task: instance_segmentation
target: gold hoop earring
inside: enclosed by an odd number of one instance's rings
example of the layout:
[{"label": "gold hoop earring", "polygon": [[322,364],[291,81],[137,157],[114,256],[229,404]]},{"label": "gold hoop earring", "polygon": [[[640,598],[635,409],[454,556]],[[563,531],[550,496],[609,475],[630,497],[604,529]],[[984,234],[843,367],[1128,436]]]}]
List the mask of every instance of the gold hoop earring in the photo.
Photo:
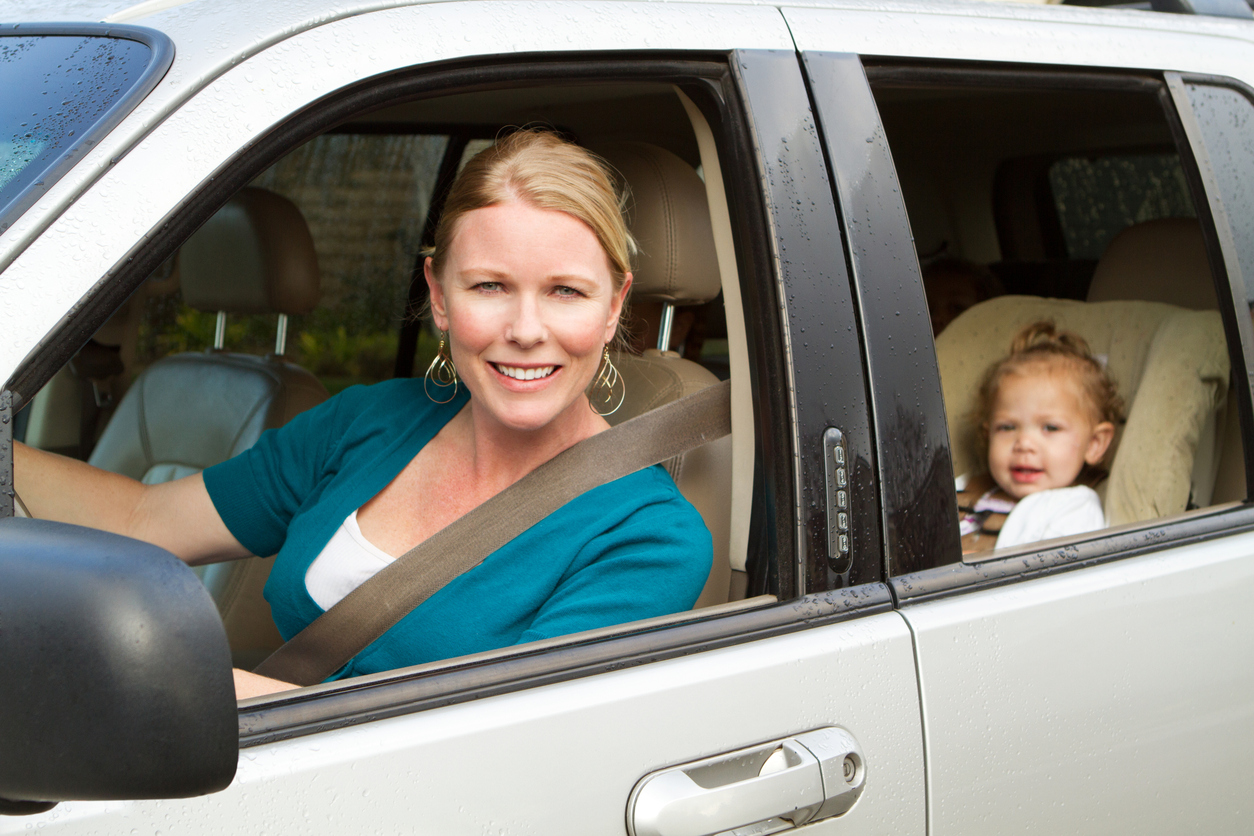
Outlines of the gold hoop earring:
[{"label": "gold hoop earring", "polygon": [[[445,340],[446,334],[442,331],[437,353],[426,371],[424,378],[424,391],[429,399],[438,404],[447,404],[457,395],[459,380],[456,369],[450,357],[445,354]],[[439,387],[445,388],[451,385],[453,390],[449,397],[443,400],[439,400],[432,396],[429,387],[432,381]]]},{"label": "gold hoop earring", "polygon": [[[625,400],[625,383],[610,358],[607,345],[603,353],[603,361],[593,382],[589,389],[588,395],[590,408],[597,414],[604,417],[614,414],[622,405]],[[617,388],[617,403],[605,412],[597,408],[598,405],[607,406],[614,401]],[[604,389],[604,396],[602,396],[598,389]]]}]

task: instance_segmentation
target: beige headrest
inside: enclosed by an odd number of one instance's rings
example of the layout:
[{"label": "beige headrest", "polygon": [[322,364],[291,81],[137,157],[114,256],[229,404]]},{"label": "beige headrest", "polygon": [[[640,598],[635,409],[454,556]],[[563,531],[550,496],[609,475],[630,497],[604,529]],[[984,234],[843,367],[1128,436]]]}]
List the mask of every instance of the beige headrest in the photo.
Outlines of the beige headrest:
[{"label": "beige headrest", "polygon": [[986,451],[979,449],[973,416],[979,387],[987,368],[1007,354],[1013,337],[1028,323],[1049,319],[1062,328],[1079,334],[1102,359],[1127,407],[1126,423],[1118,435],[1106,487],[1105,510],[1112,526],[1185,511],[1197,446],[1206,425],[1226,398],[1229,367],[1224,331],[1217,311],[1190,311],[1156,302],[1116,301],[1093,303],[1022,296],[1003,296],[978,304],[961,314],[935,340],[946,410],[955,475],[983,473]]},{"label": "beige headrest", "polygon": [[1217,301],[1201,229],[1197,221],[1190,218],[1168,218],[1134,224],[1116,235],[1098,262],[1088,294],[1088,302],[1136,299],[1166,303],[1193,310],[1217,310]]},{"label": "beige headrest", "polygon": [[185,303],[200,310],[247,314],[266,313],[303,314],[313,310],[320,298],[319,268],[310,231],[299,209],[286,198],[263,189],[250,187],[241,190],[182,245],[179,255],[180,282]]},{"label": "beige headrest", "polygon": [[706,303],[718,295],[721,285],[705,186],[693,168],[676,155],[659,147],[639,142],[614,142],[597,146],[595,150],[613,166],[629,187],[628,224],[639,246],[631,295],[634,300],[672,302],[680,305]]}]

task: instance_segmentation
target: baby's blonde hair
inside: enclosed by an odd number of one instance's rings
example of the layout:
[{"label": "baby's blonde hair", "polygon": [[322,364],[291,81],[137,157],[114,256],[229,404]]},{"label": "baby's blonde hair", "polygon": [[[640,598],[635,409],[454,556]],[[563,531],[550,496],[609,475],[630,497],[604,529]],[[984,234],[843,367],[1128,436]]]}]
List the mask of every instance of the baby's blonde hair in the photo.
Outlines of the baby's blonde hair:
[{"label": "baby's blonde hair", "polygon": [[1117,424],[1122,421],[1124,405],[1114,383],[1101,364],[1094,358],[1086,341],[1074,332],[1058,330],[1052,321],[1037,321],[1023,328],[1013,339],[1009,355],[988,368],[980,387],[974,419],[983,449],[987,450],[989,439],[989,424],[1000,385],[1007,375],[1020,373],[1030,366],[1044,367],[1044,371],[1067,374],[1077,383],[1082,402],[1094,424],[1105,422]]}]

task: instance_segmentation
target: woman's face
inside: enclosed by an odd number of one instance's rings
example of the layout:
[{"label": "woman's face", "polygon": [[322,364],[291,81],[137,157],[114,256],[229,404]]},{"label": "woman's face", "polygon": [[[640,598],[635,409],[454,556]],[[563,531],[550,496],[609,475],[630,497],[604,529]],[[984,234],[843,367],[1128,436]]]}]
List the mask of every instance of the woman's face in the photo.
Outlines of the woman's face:
[{"label": "woman's face", "polygon": [[425,268],[436,326],[448,332],[451,355],[459,376],[473,395],[476,414],[512,430],[531,431],[547,427],[557,419],[583,421],[591,414],[584,392],[599,367],[604,346],[613,338],[631,277],[615,292],[609,261],[591,228],[571,215],[512,201],[466,213],[459,221],[440,276],[434,276],[429,257]]}]

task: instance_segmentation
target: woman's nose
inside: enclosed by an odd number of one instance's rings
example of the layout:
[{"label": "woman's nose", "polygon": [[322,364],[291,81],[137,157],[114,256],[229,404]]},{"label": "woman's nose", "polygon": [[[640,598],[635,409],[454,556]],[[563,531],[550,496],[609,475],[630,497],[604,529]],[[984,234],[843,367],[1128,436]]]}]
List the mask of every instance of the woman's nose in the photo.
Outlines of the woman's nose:
[{"label": "woman's nose", "polygon": [[519,299],[514,315],[507,329],[506,338],[523,348],[528,348],[544,340],[547,332],[538,300],[523,297]]}]

